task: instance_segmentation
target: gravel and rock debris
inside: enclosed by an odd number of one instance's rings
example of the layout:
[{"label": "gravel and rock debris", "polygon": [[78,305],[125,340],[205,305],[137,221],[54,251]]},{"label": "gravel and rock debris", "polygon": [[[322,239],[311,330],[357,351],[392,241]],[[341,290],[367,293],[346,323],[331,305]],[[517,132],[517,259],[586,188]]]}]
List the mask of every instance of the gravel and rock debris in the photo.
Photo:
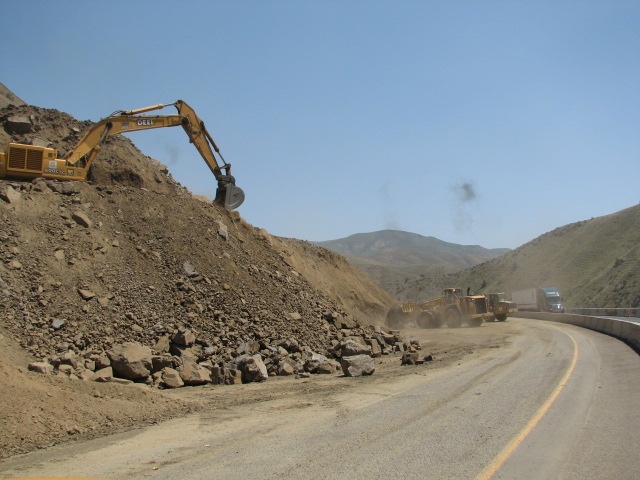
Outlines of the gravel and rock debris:
[{"label": "gravel and rock debris", "polygon": [[[245,222],[239,212],[230,212],[206,199],[195,196],[173,179],[165,166],[141,153],[127,137],[115,136],[108,138],[93,167],[90,183],[38,180],[0,179],[0,316],[0,402],[1,418],[0,455],[5,456],[75,438],[102,434],[183,414],[195,406],[165,393],[178,387],[218,386],[268,381],[269,377],[327,375],[371,375],[375,370],[374,358],[421,348],[383,326],[384,315],[394,300],[340,256],[301,240],[276,237]],[[10,141],[55,146],[61,154],[72,147],[90,122],[80,122],[56,110],[11,105],[0,110],[0,145]],[[32,127],[16,127],[25,117]]]}]

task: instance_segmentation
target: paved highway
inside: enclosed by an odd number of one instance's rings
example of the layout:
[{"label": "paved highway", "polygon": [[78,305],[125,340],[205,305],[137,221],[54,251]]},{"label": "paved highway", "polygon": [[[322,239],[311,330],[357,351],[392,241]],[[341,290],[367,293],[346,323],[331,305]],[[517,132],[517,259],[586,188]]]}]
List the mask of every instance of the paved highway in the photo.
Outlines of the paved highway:
[{"label": "paved highway", "polygon": [[[602,334],[570,325],[523,319],[513,319],[480,327],[498,334],[508,328],[517,330],[506,344],[477,355],[471,355],[446,368],[420,370],[384,385],[362,382],[361,388],[339,391],[321,403],[311,397],[291,398],[284,402],[252,404],[233,409],[171,421],[132,434],[87,444],[80,448],[66,447],[53,455],[33,456],[18,469],[5,469],[2,474],[87,476],[116,479],[150,478],[155,479],[313,479],[317,478],[350,479],[428,478],[439,479],[638,479],[640,470],[640,357],[624,343]],[[447,335],[447,328],[436,331],[424,331],[426,335]],[[473,336],[474,328],[463,331]]]}]

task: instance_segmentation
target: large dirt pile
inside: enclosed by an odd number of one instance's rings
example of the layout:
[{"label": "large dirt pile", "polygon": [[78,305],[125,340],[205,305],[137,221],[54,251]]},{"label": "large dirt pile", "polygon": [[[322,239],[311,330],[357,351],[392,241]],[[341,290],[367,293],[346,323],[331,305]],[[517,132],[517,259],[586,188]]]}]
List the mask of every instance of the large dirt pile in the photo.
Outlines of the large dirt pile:
[{"label": "large dirt pile", "polygon": [[[141,153],[128,138],[116,136],[108,138],[94,165],[92,181],[86,184],[43,181],[24,182],[7,179],[0,181],[0,217],[4,226],[0,232],[0,344],[0,408],[3,412],[2,428],[11,438],[3,437],[0,447],[6,454],[48,444],[70,435],[98,432],[185,412],[189,405],[164,398],[161,391],[82,381],[70,384],[67,379],[27,372],[28,363],[39,360],[58,364],[69,360],[69,351],[86,364],[99,362],[111,348],[129,341],[152,347],[177,336],[193,335],[188,349],[206,355],[209,361],[222,363],[244,352],[263,351],[296,355],[313,351],[331,357],[332,350],[345,335],[364,335],[372,330],[369,325],[381,323],[393,299],[335,253],[298,240],[279,238],[246,223],[237,212],[230,212],[196,197],[172,179],[165,166]],[[62,153],[71,148],[90,122],[80,122],[56,110],[11,105],[0,110],[0,123],[15,115],[32,118],[33,131],[22,133],[0,130],[0,145],[12,141],[53,145]]]}]

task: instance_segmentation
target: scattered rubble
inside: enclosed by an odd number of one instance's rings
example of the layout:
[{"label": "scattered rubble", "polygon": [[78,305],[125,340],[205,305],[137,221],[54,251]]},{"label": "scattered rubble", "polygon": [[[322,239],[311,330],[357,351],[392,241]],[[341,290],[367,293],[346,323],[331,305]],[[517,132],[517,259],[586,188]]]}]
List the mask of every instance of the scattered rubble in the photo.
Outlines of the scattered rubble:
[{"label": "scattered rubble", "polygon": [[[126,136],[109,136],[92,168],[90,183],[0,179],[0,339],[0,373],[3,377],[0,404],[3,413],[0,457],[73,439],[125,429],[188,412],[193,405],[170,395],[178,388],[206,385],[225,386],[248,382],[264,382],[273,377],[308,378],[313,375],[344,375],[341,360],[355,354],[372,359],[417,348],[396,332],[388,332],[378,326],[394,300],[340,256],[301,240],[275,237],[246,223],[237,212],[227,211],[190,192],[173,179],[167,167],[141,153]],[[90,124],[55,110],[19,104],[0,109],[0,146],[10,141],[55,147],[61,156],[75,145],[82,131]],[[13,117],[29,119],[30,129],[18,127]],[[365,362],[361,371],[370,374]]]},{"label": "scattered rubble", "polygon": [[104,186],[39,179],[30,182],[0,181],[0,193],[4,206],[0,211],[5,226],[2,235],[0,279],[6,299],[2,307],[5,318],[5,326],[35,358],[33,371],[50,371],[37,366],[49,362],[57,373],[93,381],[128,380],[162,388],[193,385],[264,381],[268,376],[339,372],[341,357],[365,355],[373,358],[411,348],[402,338],[358,321],[296,272],[281,252],[264,242],[265,233],[247,225],[236,214],[178,193],[175,200],[158,199],[147,190],[118,185]]}]

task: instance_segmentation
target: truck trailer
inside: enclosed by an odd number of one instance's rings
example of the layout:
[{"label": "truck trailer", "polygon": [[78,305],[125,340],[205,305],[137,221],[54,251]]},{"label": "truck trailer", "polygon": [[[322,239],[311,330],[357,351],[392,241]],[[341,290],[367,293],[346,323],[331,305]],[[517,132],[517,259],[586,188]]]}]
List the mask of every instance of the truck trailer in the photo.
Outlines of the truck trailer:
[{"label": "truck trailer", "polygon": [[565,310],[562,298],[559,293],[557,288],[553,287],[536,287],[512,292],[512,300],[517,306],[517,311],[532,311],[541,312],[564,313]]}]

